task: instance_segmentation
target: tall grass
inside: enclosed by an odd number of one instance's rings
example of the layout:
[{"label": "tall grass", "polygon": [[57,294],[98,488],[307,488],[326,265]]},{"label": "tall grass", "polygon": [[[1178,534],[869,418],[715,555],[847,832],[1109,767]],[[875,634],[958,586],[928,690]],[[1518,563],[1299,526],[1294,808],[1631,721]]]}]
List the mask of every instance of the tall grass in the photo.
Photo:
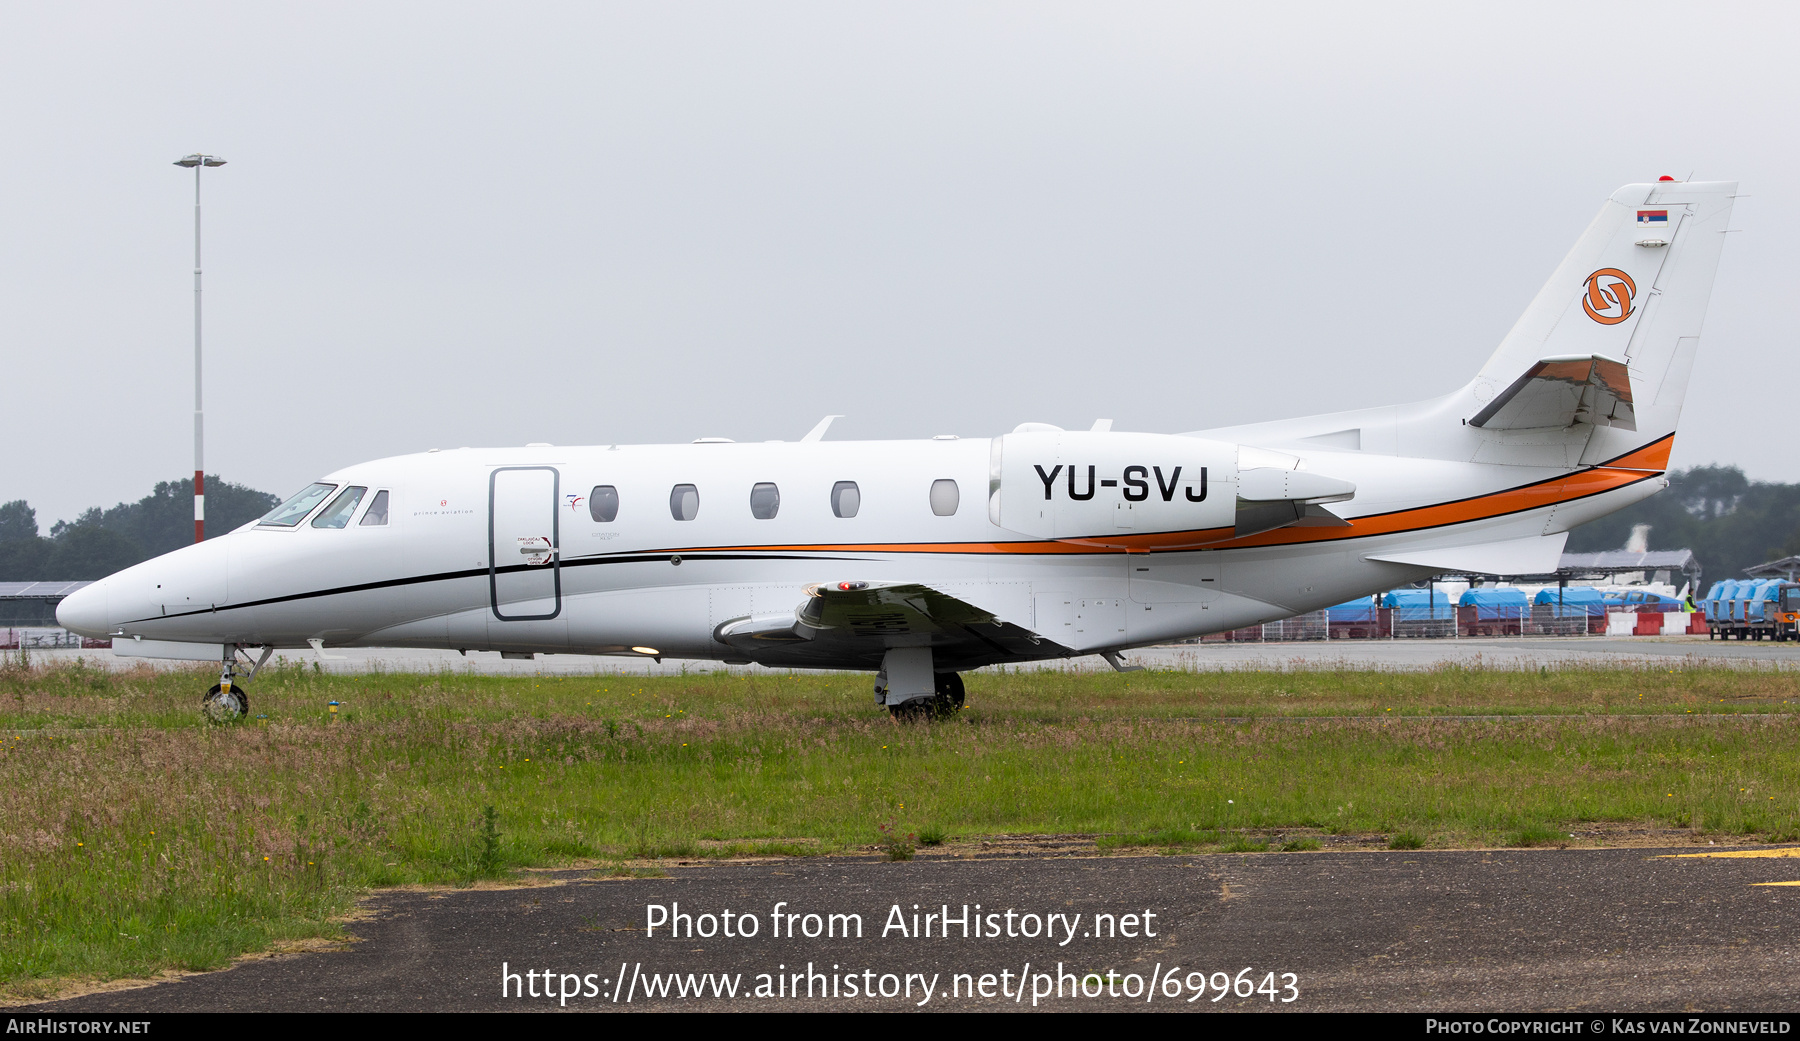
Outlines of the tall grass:
[{"label": "tall grass", "polygon": [[1271,829],[1430,834],[1433,842],[1543,842],[1579,823],[1651,823],[1727,834],[1793,838],[1800,793],[1800,674],[1699,668],[1551,670],[1541,674],[1474,670],[1100,675],[1023,672],[971,676],[968,711],[949,724],[896,724],[868,703],[861,680],[843,676],[489,677],[405,674],[337,676],[289,665],[251,683],[251,720],[227,727],[204,724],[197,710],[206,675],[12,666],[0,679],[0,985],[28,993],[30,980],[213,967],[283,940],[336,934],[331,919],[371,886],[468,883],[522,866],[643,857],[876,849],[897,834],[949,839],[995,833],[1086,834],[1114,847],[1220,842],[1251,851]]}]

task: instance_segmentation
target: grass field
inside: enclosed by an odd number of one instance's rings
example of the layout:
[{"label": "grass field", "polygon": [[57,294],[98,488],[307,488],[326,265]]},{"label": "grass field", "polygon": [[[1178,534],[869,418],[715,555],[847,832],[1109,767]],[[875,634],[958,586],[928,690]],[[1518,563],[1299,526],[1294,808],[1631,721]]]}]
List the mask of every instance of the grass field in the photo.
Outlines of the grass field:
[{"label": "grass field", "polygon": [[28,997],[63,979],[139,976],[170,968],[209,968],[282,942],[340,935],[334,919],[372,886],[469,883],[527,867],[593,862],[646,868],[658,858],[891,851],[998,835],[1074,835],[1097,851],[1308,849],[1336,834],[1405,847],[1608,842],[1608,828],[1647,825],[1742,841],[1800,841],[1800,672],[1687,667],[1503,670],[1078,673],[1027,671],[968,676],[969,710],[944,724],[895,724],[872,702],[867,678],[841,675],[481,677],[451,674],[328,675],[295,664],[267,670],[251,686],[252,721],[207,726],[196,709],[211,676],[10,664],[0,674],[0,995]]}]

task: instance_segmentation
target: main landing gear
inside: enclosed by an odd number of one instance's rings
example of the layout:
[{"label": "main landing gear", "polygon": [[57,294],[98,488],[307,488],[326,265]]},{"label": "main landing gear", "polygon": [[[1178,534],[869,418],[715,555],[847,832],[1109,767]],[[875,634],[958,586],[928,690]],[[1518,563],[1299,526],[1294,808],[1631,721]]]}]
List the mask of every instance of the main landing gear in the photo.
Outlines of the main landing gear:
[{"label": "main landing gear", "polygon": [[941,720],[951,718],[961,711],[965,702],[965,686],[960,674],[955,672],[939,672],[934,675],[935,692],[931,697],[915,699],[901,704],[889,706],[893,719],[904,721]]},{"label": "main landing gear", "polygon": [[[226,645],[219,682],[211,687],[203,697],[202,712],[209,721],[219,724],[236,722],[247,716],[249,705],[247,690],[237,680],[237,646]],[[273,654],[274,647],[264,647],[260,658],[248,667],[246,679],[252,678]]]}]

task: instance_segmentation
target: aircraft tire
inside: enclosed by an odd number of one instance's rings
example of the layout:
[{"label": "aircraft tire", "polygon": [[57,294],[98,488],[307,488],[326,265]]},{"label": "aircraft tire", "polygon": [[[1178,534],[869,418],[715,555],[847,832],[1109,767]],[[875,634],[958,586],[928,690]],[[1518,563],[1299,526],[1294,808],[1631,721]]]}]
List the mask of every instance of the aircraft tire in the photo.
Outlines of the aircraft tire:
[{"label": "aircraft tire", "polygon": [[965,702],[965,686],[959,672],[942,672],[935,674],[935,686],[934,707],[939,718],[947,718],[961,711]]},{"label": "aircraft tire", "polygon": [[959,673],[950,672],[935,674],[935,694],[928,698],[919,698],[897,705],[889,706],[891,716],[898,721],[932,721],[952,718],[962,709],[965,699],[964,685]]},{"label": "aircraft tire", "polygon": [[248,712],[248,694],[242,686],[234,684],[228,697],[223,695],[221,685],[214,684],[203,698],[202,711],[209,721],[220,724],[235,722],[245,717]]}]

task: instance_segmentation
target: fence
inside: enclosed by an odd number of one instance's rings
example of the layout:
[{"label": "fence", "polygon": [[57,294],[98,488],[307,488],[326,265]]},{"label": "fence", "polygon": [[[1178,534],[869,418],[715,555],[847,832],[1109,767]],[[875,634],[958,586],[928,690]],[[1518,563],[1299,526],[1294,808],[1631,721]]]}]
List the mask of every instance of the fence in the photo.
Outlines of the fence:
[{"label": "fence", "polygon": [[1444,603],[1434,607],[1360,608],[1347,611],[1315,611],[1260,625],[1204,636],[1200,642],[1273,642],[1310,640],[1496,637],[1559,637],[1707,633],[1701,615],[1673,612],[1589,611],[1580,606],[1532,605],[1527,607],[1459,606]]},{"label": "fence", "polygon": [[9,627],[0,631],[4,636],[4,642],[0,642],[0,650],[72,648],[110,648],[111,640],[97,640],[81,637],[64,629],[44,627]]}]

